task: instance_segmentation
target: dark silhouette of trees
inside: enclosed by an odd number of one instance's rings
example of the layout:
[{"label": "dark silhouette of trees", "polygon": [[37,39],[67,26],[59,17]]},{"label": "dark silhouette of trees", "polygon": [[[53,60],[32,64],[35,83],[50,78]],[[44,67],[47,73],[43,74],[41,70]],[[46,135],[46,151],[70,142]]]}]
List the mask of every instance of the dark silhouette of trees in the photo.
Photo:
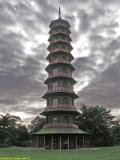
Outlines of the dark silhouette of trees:
[{"label": "dark silhouette of trees", "polygon": [[[106,109],[105,107],[101,106],[97,106],[93,107],[93,106],[82,105],[81,110],[81,112],[79,116],[77,117],[76,122],[79,126],[79,127],[87,132],[91,133],[92,141],[93,145],[96,146],[106,146],[113,145],[114,143],[114,135],[112,133],[112,127],[113,127],[115,122],[114,118],[115,118],[111,113],[111,111]],[[115,130],[114,131],[115,133]]]},{"label": "dark silhouette of trees", "polygon": [[116,120],[113,126],[112,127],[111,132],[112,130],[112,136],[113,134],[115,144],[116,144],[120,145],[120,120]]},{"label": "dark silhouette of trees", "polygon": [[20,118],[20,117],[15,116],[13,115],[7,114],[5,115],[1,115],[0,120],[0,146],[9,146],[13,145],[18,146],[22,146],[22,144],[24,141],[29,139],[29,136],[28,131],[25,125],[24,126]]},{"label": "dark silhouette of trees", "polygon": [[36,116],[31,122],[31,123],[29,127],[31,133],[35,132],[40,130],[46,122],[46,118],[42,116]]}]

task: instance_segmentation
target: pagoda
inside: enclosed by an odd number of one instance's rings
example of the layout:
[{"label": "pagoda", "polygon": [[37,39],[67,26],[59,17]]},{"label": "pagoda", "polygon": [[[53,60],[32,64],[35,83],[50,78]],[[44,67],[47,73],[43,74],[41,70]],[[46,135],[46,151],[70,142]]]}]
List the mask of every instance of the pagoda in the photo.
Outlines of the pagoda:
[{"label": "pagoda", "polygon": [[59,6],[59,15],[58,19],[51,22],[49,28],[50,26],[50,30],[49,32],[50,36],[48,40],[49,41],[49,45],[47,49],[48,49],[49,53],[47,57],[49,64],[46,68],[46,72],[48,73],[48,77],[44,82],[48,87],[47,91],[42,98],[43,98],[47,101],[47,105],[44,110],[41,114],[42,115],[46,116],[46,123],[40,131],[33,133],[32,138],[33,136],[33,145],[35,148],[54,149],[76,149],[89,146],[90,144],[90,138],[89,134],[79,129],[77,125],[75,123],[74,125],[75,117],[80,114],[74,105],[74,100],[78,97],[73,90],[73,85],[77,82],[73,79],[72,74],[75,69],[72,65],[71,63],[74,58],[71,53],[72,49],[73,49],[70,43],[72,40],[70,36],[70,26],[69,22],[61,18],[61,11]]}]

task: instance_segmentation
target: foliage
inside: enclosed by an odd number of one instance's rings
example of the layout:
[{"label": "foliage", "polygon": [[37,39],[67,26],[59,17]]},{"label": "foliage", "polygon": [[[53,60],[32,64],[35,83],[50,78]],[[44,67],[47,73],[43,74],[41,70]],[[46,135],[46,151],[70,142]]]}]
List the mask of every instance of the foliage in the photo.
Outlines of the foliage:
[{"label": "foliage", "polygon": [[32,133],[40,130],[46,122],[46,118],[41,116],[36,116],[31,122],[31,126],[30,124],[29,128],[31,132]]},{"label": "foliage", "polygon": [[25,125],[23,125],[21,120],[20,117],[15,116],[13,115],[8,114],[4,115],[1,115],[0,120],[0,145],[3,146],[8,146],[10,145],[21,146],[23,141],[28,140],[29,137],[27,129]]},{"label": "foliage", "polygon": [[120,120],[116,120],[114,123],[114,124],[111,129],[112,134],[114,137],[115,144],[119,144],[120,146]]},{"label": "foliage", "polygon": [[81,129],[85,130],[87,132],[91,133],[91,134],[93,145],[98,146],[103,146],[112,145],[114,142],[114,138],[112,134],[111,133],[111,127],[114,123],[114,116],[111,115],[111,111],[106,109],[105,107],[101,106],[94,106],[96,107],[90,106],[82,105],[81,109],[81,113],[80,114],[77,118],[77,123]]}]

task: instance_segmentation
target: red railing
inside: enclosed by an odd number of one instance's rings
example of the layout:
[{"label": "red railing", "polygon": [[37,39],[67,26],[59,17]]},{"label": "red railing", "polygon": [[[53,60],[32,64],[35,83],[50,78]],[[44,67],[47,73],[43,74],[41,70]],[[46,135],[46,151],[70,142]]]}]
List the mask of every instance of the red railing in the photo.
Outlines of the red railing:
[{"label": "red railing", "polygon": [[46,124],[42,127],[45,128],[77,128],[79,127],[75,124],[69,123],[59,123],[55,124]]},{"label": "red railing", "polygon": [[48,33],[53,35],[61,33],[67,35],[71,34],[66,31],[62,30],[57,30],[55,31],[51,31]]},{"label": "red railing", "polygon": [[63,63],[70,64],[70,60],[58,59],[54,59],[51,61],[49,61],[50,64],[59,63]]},{"label": "red railing", "polygon": [[61,41],[61,42],[65,42],[69,43],[70,41],[67,39],[59,38],[55,40],[51,40],[50,43],[55,43]]},{"label": "red railing", "polygon": [[65,104],[55,104],[57,105],[53,104],[52,105],[48,105],[45,109],[47,110],[48,109],[56,109],[54,108],[63,109],[77,109],[73,106],[75,105]]},{"label": "red railing", "polygon": [[56,48],[52,49],[47,49],[51,52],[49,53],[56,52],[60,52],[58,51],[65,52],[71,52],[72,50],[73,49],[65,48]]},{"label": "red railing", "polygon": [[59,26],[64,26],[62,27],[69,28],[70,26],[70,24],[64,21],[60,22],[62,21],[53,21],[55,22],[51,23],[50,28],[56,27]]},{"label": "red railing", "polygon": [[77,108],[73,105],[68,104],[70,105],[67,104],[55,104],[57,105],[53,104],[48,105],[46,108],[45,106],[45,111],[51,110],[55,110],[53,111],[58,110],[64,110],[67,111],[65,110],[70,111],[77,111]]},{"label": "red railing", "polygon": [[59,91],[66,92],[73,92],[73,88],[67,87],[52,87],[54,88],[49,88],[48,91],[49,93],[54,92],[61,92]]},{"label": "red railing", "polygon": [[72,73],[68,73],[60,72],[57,72],[49,74],[49,78],[54,77],[62,76],[67,77],[72,77]]}]

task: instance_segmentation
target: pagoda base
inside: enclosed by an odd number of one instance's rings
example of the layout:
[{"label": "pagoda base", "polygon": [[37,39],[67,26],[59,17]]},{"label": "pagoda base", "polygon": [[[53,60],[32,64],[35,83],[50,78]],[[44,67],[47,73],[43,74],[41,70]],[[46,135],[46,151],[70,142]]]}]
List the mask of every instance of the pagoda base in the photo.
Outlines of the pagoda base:
[{"label": "pagoda base", "polygon": [[87,133],[79,129],[67,128],[44,128],[39,131],[35,133],[32,135],[32,139],[33,147],[36,149],[60,149],[58,150],[65,149],[77,149],[90,147],[90,134]]}]

